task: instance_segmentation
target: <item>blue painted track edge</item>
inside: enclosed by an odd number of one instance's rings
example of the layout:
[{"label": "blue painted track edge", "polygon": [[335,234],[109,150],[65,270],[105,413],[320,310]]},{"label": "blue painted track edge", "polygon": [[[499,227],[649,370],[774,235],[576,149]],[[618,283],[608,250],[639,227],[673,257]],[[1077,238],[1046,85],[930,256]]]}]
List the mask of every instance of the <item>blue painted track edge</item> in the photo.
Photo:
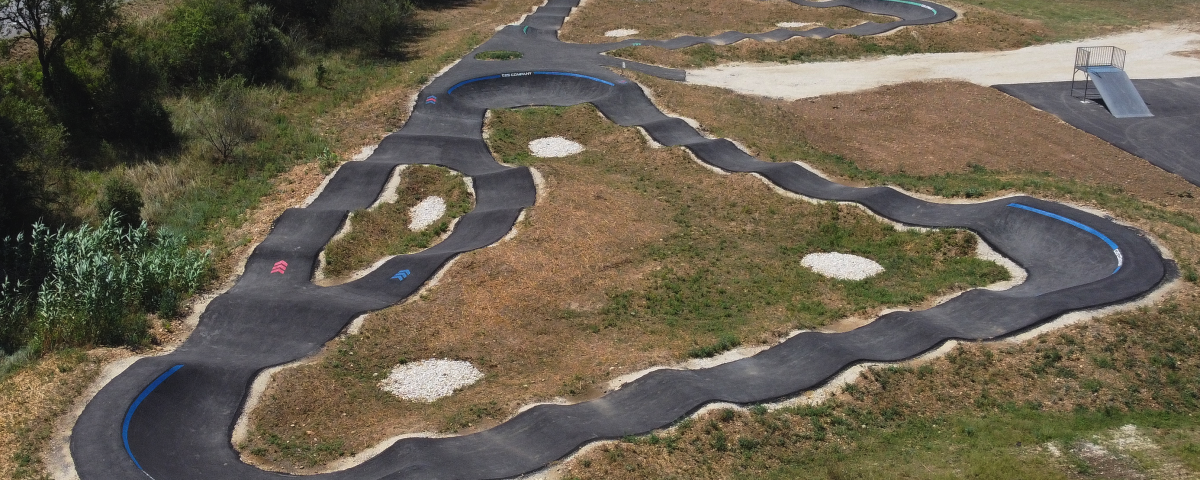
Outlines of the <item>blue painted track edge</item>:
[{"label": "blue painted track edge", "polygon": [[[454,85],[447,90],[447,94],[451,94],[456,89],[464,85],[480,81],[502,78],[509,78],[513,76],[525,76],[527,72],[516,72],[509,74],[490,75],[467,80],[460,82]],[[614,83],[598,78],[586,75],[566,72],[542,71],[533,71],[527,73],[534,75],[547,75],[566,76],[586,79],[605,84],[609,86],[614,86]]]},{"label": "blue painted track edge", "polygon": [[1025,210],[1055,219],[1066,223],[1076,227],[1097,237],[1102,240],[1112,248],[1117,260],[1117,268],[1111,273],[1116,274],[1123,265],[1123,257],[1118,245],[1107,236],[1091,227],[1082,223],[1063,216],[1018,203],[1010,203],[1008,206]]},{"label": "blue painted track edge", "polygon": [[173,367],[157,377],[153,382],[149,384],[131,404],[124,418],[122,429],[122,438],[125,449],[130,458],[139,469],[143,469],[140,464],[132,453],[128,439],[128,431],[130,423],[135,412],[144,399],[169,377],[185,365],[180,364]]}]

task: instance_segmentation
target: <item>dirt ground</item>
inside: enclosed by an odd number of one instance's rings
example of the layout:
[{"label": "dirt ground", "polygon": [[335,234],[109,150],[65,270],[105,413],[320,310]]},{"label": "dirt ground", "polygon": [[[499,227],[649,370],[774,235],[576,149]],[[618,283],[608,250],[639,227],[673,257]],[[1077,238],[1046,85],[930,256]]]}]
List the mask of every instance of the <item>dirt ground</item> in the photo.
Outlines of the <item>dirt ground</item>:
[{"label": "dirt ground", "polygon": [[722,89],[690,86],[647,78],[663,107],[692,118],[719,135],[737,136],[756,128],[765,133],[743,141],[760,155],[778,150],[786,150],[789,144],[805,143],[824,151],[845,157],[861,167],[886,173],[905,172],[916,175],[967,172],[973,164],[1002,173],[1043,173],[1088,184],[1116,188],[1155,204],[1179,207],[1190,212],[1200,212],[1199,189],[1178,177],[995,89],[957,81],[919,82],[883,87],[863,92],[832,95],[794,101],[772,100],[734,94]]},{"label": "dirt ground", "polygon": [[1180,194],[1200,194],[1200,189],[1177,176],[1166,172],[1133,155],[1069,126],[1057,118],[996,90],[963,82],[947,81],[892,85],[855,94],[832,95],[786,103],[784,108],[797,115],[795,126],[814,146],[853,159],[860,167],[888,173],[903,172],[922,176],[968,171],[972,164],[1000,172],[1046,172],[1057,178],[1069,178],[1090,184],[1114,186],[1134,196],[1164,204],[1186,203],[1194,207],[1196,202]]}]

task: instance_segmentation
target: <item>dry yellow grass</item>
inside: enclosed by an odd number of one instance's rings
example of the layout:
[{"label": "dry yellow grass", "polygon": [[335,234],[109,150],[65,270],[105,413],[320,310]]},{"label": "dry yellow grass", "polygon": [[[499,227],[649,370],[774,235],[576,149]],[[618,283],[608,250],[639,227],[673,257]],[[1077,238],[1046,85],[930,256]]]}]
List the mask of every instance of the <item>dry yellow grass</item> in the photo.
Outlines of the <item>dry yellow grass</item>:
[{"label": "dry yellow grass", "polygon": [[[711,344],[717,332],[737,335],[746,343],[773,343],[790,330],[865,308],[844,287],[798,267],[800,253],[783,252],[835,224],[885,245],[898,233],[853,207],[816,205],[781,196],[755,177],[744,175],[717,176],[677,148],[650,149],[636,129],[616,127],[599,117],[593,107],[493,112],[491,144],[501,157],[532,163],[546,179],[545,195],[527,214],[513,239],[464,255],[446,271],[439,284],[417,300],[370,315],[359,333],[331,342],[314,363],[282,371],[251,415],[252,433],[242,449],[254,463],[295,473],[365,448],[394,435],[424,431],[467,432],[492,425],[528,403],[561,396],[578,399],[601,393],[596,389],[617,375],[683,359],[690,349]],[[429,358],[470,360],[489,375],[477,384],[431,404],[398,400],[375,386],[395,364]],[[894,246],[897,252],[926,252],[936,236],[940,242],[928,271],[939,272],[973,250],[973,237],[951,233],[906,237]],[[559,134],[585,145],[585,153],[562,159],[533,160],[522,150],[530,139]],[[942,283],[899,272],[878,288],[907,291],[916,283],[939,285],[928,295],[964,287],[962,282]],[[764,298],[760,304],[735,304],[727,319],[714,314],[725,301],[721,289],[736,289],[741,298]],[[664,313],[650,298],[677,296],[669,305],[696,313]],[[763,292],[798,274],[775,298]],[[717,276],[730,281],[711,286],[696,276]],[[807,308],[826,312],[815,317],[803,312]]]}]

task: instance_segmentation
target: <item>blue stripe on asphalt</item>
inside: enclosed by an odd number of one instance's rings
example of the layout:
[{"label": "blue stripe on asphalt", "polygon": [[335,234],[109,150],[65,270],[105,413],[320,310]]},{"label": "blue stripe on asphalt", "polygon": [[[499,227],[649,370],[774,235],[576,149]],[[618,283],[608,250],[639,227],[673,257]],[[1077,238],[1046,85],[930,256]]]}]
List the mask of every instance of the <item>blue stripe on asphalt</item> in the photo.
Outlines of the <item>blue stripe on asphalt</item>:
[{"label": "blue stripe on asphalt", "polygon": [[122,429],[122,437],[127,453],[139,469],[143,469],[132,453],[128,440],[128,430],[133,414],[143,400],[156,388],[171,375],[183,367],[184,365],[180,364],[173,367],[162,374],[144,389],[131,405],[126,414]]},{"label": "blue stripe on asphalt", "polygon": [[492,75],[468,80],[461,82],[451,87],[447,92],[448,94],[453,92],[453,91],[461,86],[471,83],[479,81],[487,80],[491,79],[502,78],[502,75]]},{"label": "blue stripe on asphalt", "polygon": [[937,10],[927,5],[915,2],[903,0],[886,0],[889,1],[899,3],[903,3],[917,6],[922,7],[931,11],[936,15],[937,14]]},{"label": "blue stripe on asphalt", "polygon": [[[529,73],[536,75],[548,75],[567,76],[586,79],[605,84],[609,86],[614,86],[613,83],[597,78],[585,75],[566,72],[535,71]],[[449,89],[448,88],[447,94],[451,93],[456,89],[464,85],[475,82],[480,81],[501,78],[509,78],[502,75],[492,75],[463,81],[456,84]]]},{"label": "blue stripe on asphalt", "polygon": [[598,78],[585,75],[566,72],[557,72],[539,71],[535,71],[534,74],[541,75],[550,75],[567,76],[581,78],[590,80],[605,84],[609,86],[614,86],[614,84],[612,83]]},{"label": "blue stripe on asphalt", "polygon": [[1064,222],[1094,235],[1102,240],[1112,248],[1115,256],[1117,257],[1117,268],[1113,271],[1114,275],[1122,267],[1123,261],[1123,256],[1120,252],[1117,244],[1105,235],[1091,227],[1079,222],[1066,217],[1025,205],[1011,202],[1008,206],[1026,210]]}]

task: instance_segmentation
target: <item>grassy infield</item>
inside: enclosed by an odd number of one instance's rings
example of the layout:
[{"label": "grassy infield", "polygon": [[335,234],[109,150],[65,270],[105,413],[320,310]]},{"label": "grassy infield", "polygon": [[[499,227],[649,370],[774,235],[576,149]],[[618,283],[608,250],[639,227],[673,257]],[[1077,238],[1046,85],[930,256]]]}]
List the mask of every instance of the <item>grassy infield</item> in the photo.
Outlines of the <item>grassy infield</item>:
[{"label": "grassy infield", "polygon": [[[472,206],[472,199],[461,176],[442,167],[428,166],[411,166],[402,171],[400,184],[395,188],[399,198],[393,203],[385,203],[372,210],[356,212],[352,219],[350,232],[329,244],[326,249],[326,263],[324,273],[329,277],[340,277],[366,267],[385,256],[396,255],[426,248],[449,229],[450,221],[468,212]],[[446,212],[442,219],[417,233],[407,229],[410,220],[408,212],[410,208],[429,196],[438,196],[446,200]]]},{"label": "grassy infield", "polygon": [[[1166,308],[1123,316],[1117,321],[1136,322],[1153,332],[1162,331],[1164,338],[1142,335],[1143,348],[1164,353],[1146,364],[1101,362],[1141,379],[1129,388],[1153,391],[1154,398],[1180,397],[1163,411],[1137,409],[1096,411],[1083,409],[1075,413],[1047,413],[1032,405],[990,405],[985,401],[963,406],[931,419],[906,417],[903,413],[841,405],[758,414],[719,414],[714,424],[694,425],[695,438],[709,437],[688,447],[714,458],[734,457],[709,473],[718,476],[734,475],[745,462],[771,468],[751,470],[782,478],[804,473],[842,478],[844,473],[882,474],[896,468],[915,476],[979,475],[1011,477],[1016,472],[1036,473],[1038,464],[1000,454],[1021,440],[1027,444],[1050,439],[1072,439],[1128,422],[1168,427],[1177,434],[1165,445],[1192,465],[1200,464],[1192,417],[1197,371],[1183,360],[1191,351],[1188,345],[1171,347],[1169,334],[1179,334],[1180,325],[1197,325],[1195,315]],[[313,135],[315,119],[362,101],[364,93],[383,87],[418,85],[445,63],[462,55],[480,41],[480,35],[460,37],[448,49],[406,62],[374,64],[339,56],[310,60],[297,67],[294,73],[301,87],[281,93],[272,129],[255,147],[278,154],[259,171],[249,172],[232,167],[191,175],[195,180],[182,193],[166,200],[162,222],[194,238],[222,246],[218,225],[234,223],[271,188],[270,179],[293,164],[315,158],[326,144]],[[1050,178],[1006,179],[985,171],[931,178],[893,178],[859,170],[846,160],[814,161],[834,171],[871,182],[898,183],[912,189],[976,196],[1004,188],[1076,192],[1125,215],[1157,217],[1195,232],[1200,230],[1193,219],[1165,212],[1124,196]],[[1098,25],[1125,26],[1144,20],[1170,20],[1180,2],[1081,0],[1053,2],[992,0],[969,2],[1042,21],[1060,38],[1095,33]],[[656,436],[630,442],[631,446],[672,453],[689,429],[683,429],[678,440],[665,440]],[[720,440],[721,425],[758,425],[755,438]],[[317,87],[308,72],[322,62],[334,80],[328,88]],[[772,446],[772,435],[807,441],[811,450]],[[18,464],[28,467],[37,462],[29,456],[32,444],[22,446]],[[681,238],[666,248],[690,249],[691,239]],[[631,470],[616,449],[610,464]],[[18,430],[35,433],[50,428],[44,419],[34,431],[18,425]],[[854,244],[854,235],[836,234],[830,237]],[[963,240],[952,233],[933,235],[953,242]],[[101,173],[91,173],[87,183],[102,184]],[[814,160],[814,152],[783,157]],[[806,423],[802,428],[779,427],[789,422]],[[916,375],[920,372],[901,369],[897,376]],[[871,297],[893,293],[881,290],[864,294]],[[853,429],[855,423],[878,428]],[[665,281],[656,288],[677,288]],[[33,469],[17,475],[37,475]],[[696,276],[675,279],[685,283]],[[332,142],[336,148],[354,148]]]},{"label": "grassy infield", "polygon": [[[1071,444],[1131,422],[1143,428],[1169,456],[1193,471],[1200,466],[1200,422],[1193,415],[1200,407],[1200,371],[1191,359],[1198,352],[1192,333],[1200,324],[1197,314],[1170,302],[1158,307],[1122,314],[1015,347],[962,346],[946,358],[920,367],[894,367],[870,371],[835,400],[813,407],[794,407],[769,412],[758,407],[746,412],[722,411],[679,423],[675,429],[635,438],[585,454],[568,465],[569,478],[1060,478],[1095,475],[1097,467],[1069,450]],[[841,157],[769,140],[759,150],[772,159],[805,159],[830,173],[870,184],[882,183],[945,196],[978,197],[1011,190],[1096,204],[1125,218],[1173,225],[1200,234],[1200,224],[1187,214],[1165,210],[1112,190],[1038,174],[1001,174],[983,169],[926,177],[865,171]],[[1044,22],[1053,33],[1051,39],[1072,38],[1152,21],[1178,21],[1188,2],[1155,2],[994,0],[966,2]],[[732,47],[693,47],[694,65],[741,52]],[[714,133],[754,142],[753,132],[738,123],[708,126]],[[737,98],[739,115],[770,119],[769,107]],[[1158,459],[1136,456],[1127,462],[1147,471],[1160,466]],[[1037,447],[1053,441],[1067,453],[1055,460]],[[1196,282],[1195,269],[1183,258],[1184,279]],[[870,50],[873,39],[860,39],[858,48]],[[854,57],[864,53],[851,51],[837,57]],[[995,358],[1010,355],[1005,366]]]}]

